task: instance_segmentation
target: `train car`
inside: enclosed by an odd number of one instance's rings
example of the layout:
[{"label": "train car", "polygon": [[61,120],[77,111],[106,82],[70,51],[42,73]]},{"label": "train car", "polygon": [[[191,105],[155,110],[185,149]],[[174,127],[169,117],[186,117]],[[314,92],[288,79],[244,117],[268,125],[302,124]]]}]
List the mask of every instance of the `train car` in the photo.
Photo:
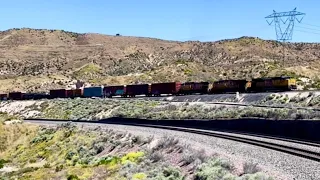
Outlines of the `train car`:
[{"label": "train car", "polygon": [[65,98],[67,97],[67,93],[66,89],[53,89],[55,90],[50,90],[50,97],[51,99],[58,98]]},{"label": "train car", "polygon": [[83,97],[83,89],[73,89],[73,96],[76,97]]},{"label": "train car", "polygon": [[175,95],[179,93],[181,87],[181,83],[179,82],[169,82],[167,83],[157,83],[151,84],[151,95],[157,96],[161,96],[161,94],[168,94]]},{"label": "train car", "polygon": [[7,100],[8,98],[8,94],[0,94],[0,100]]},{"label": "train car", "polygon": [[66,92],[66,98],[74,98],[74,93],[72,89],[67,89]]},{"label": "train car", "polygon": [[46,99],[50,98],[50,95],[46,93],[23,93],[22,98],[24,100],[33,100]]},{"label": "train car", "polygon": [[66,89],[67,97],[67,98],[71,98],[82,97],[83,96],[83,92],[82,89],[68,89],[67,91]]},{"label": "train car", "polygon": [[84,88],[83,92],[83,96],[86,98],[97,97],[103,97],[103,87],[99,86],[95,87],[88,87]]},{"label": "train car", "polygon": [[297,89],[296,80],[296,79],[289,77],[274,77],[270,78],[262,78],[252,79],[251,84],[251,88],[248,90],[251,92],[262,92],[271,91],[269,92],[276,91],[288,91]]},{"label": "train car", "polygon": [[125,96],[126,92],[126,86],[120,85],[122,86],[105,86],[103,90],[104,94],[104,97],[112,98],[112,96],[119,96],[119,95],[123,97]]},{"label": "train car", "polygon": [[135,97],[137,95],[143,95],[150,96],[151,92],[151,85],[147,84],[135,84],[133,85],[127,85],[126,88],[126,94],[124,95],[131,97]]},{"label": "train car", "polygon": [[8,99],[13,100],[22,100],[23,93],[21,92],[9,92]]},{"label": "train car", "polygon": [[180,93],[181,94],[187,95],[190,94],[197,94],[195,93],[203,94],[207,94],[208,92],[209,82],[188,82],[181,84]]},{"label": "train car", "polygon": [[247,91],[247,90],[250,86],[250,82],[249,82],[246,80],[220,80],[222,81],[217,81],[212,83],[212,87],[210,89],[210,93],[223,93],[238,92],[242,92],[242,93]]}]

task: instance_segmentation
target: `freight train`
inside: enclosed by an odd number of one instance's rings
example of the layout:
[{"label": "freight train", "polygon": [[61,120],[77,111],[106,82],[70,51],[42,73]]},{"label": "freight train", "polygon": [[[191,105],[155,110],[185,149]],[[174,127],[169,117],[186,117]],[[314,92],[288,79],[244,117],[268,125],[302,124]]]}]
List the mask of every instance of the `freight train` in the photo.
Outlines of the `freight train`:
[{"label": "freight train", "polygon": [[202,94],[210,94],[233,93],[237,92],[242,93],[272,92],[297,90],[296,79],[289,77],[272,77],[270,78],[260,78],[249,80],[224,80],[212,82],[187,82],[183,83],[179,82],[171,82],[147,84],[136,84],[112,86],[108,86],[86,87],[82,89],[53,89],[48,93],[33,93],[11,92],[7,94],[0,94],[0,100],[20,100],[43,99],[66,98],[75,98],[79,97],[86,98],[98,97],[103,98],[111,98],[115,96],[128,97],[134,97],[140,95],[144,95],[149,97],[153,96],[170,95],[177,96],[181,95]]}]

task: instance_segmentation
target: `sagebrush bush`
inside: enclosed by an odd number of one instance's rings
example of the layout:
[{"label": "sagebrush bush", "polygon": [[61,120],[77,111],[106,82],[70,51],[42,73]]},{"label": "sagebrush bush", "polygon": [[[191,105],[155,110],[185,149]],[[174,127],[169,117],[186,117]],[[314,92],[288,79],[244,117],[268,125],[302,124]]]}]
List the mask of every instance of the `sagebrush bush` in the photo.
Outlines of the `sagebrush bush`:
[{"label": "sagebrush bush", "polygon": [[233,170],[233,166],[228,161],[220,159],[210,159],[209,161],[199,166],[196,170],[195,179],[198,180],[203,180],[220,179],[232,178],[236,177],[230,172]]},{"label": "sagebrush bush", "polygon": [[259,168],[257,163],[246,162],[243,167],[243,173],[246,174],[252,174],[256,173],[260,171],[260,168]]}]

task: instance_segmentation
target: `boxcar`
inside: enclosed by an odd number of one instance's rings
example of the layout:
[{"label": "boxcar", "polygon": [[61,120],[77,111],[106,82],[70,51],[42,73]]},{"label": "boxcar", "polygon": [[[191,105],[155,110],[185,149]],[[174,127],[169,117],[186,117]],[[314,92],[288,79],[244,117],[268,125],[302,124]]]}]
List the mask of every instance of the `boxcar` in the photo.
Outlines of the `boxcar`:
[{"label": "boxcar", "polygon": [[126,95],[132,97],[136,96],[137,95],[143,95],[150,96],[151,92],[151,85],[147,84],[137,84],[133,85],[127,85],[126,88]]},{"label": "boxcar", "polygon": [[82,97],[83,93],[82,89],[68,89],[70,90],[66,90],[67,96],[67,98],[71,98]]},{"label": "boxcar", "polygon": [[84,88],[83,92],[83,96],[87,98],[96,97],[103,97],[103,87],[99,86],[97,87],[90,87]]},{"label": "boxcar", "polygon": [[22,97],[23,93],[21,92],[10,92],[9,95],[9,99],[14,100],[22,100]]},{"label": "boxcar", "polygon": [[119,96],[117,95],[125,96],[126,92],[126,86],[125,86],[121,85],[123,86],[105,86],[103,90],[104,94],[104,97],[107,97],[111,98],[113,96]]},{"label": "boxcar", "polygon": [[162,94],[170,94],[174,95],[179,93],[181,87],[181,83],[179,82],[170,82],[166,83],[157,83],[151,84],[151,95],[160,96]]},{"label": "boxcar", "polygon": [[68,89],[67,91],[66,89],[66,95],[67,93],[66,97],[69,98],[74,98],[74,91],[72,89]]},{"label": "boxcar", "polygon": [[81,89],[73,89],[73,96],[76,97],[83,97],[83,90]]},{"label": "boxcar", "polygon": [[0,100],[7,100],[8,98],[8,94],[0,94]]},{"label": "boxcar", "polygon": [[207,82],[188,82],[181,84],[180,93],[181,94],[193,94],[197,93],[202,94],[206,94],[208,91],[209,83]]},{"label": "boxcar", "polygon": [[34,94],[34,98],[35,100],[42,99],[46,99],[50,98],[50,95],[46,93],[42,92],[44,93],[36,93]]},{"label": "boxcar", "polygon": [[219,81],[213,82],[211,90],[211,93],[221,93],[238,92],[246,92],[248,87],[248,81],[246,80],[223,80]]},{"label": "boxcar", "polygon": [[271,78],[261,78],[253,79],[251,82],[251,86],[250,91],[252,92],[256,92],[275,91],[283,91],[292,90],[297,88],[296,83],[296,79],[289,77],[273,77]]},{"label": "boxcar", "polygon": [[51,99],[58,98],[65,98],[67,97],[67,93],[66,89],[53,89],[55,90],[50,90],[50,97]]},{"label": "boxcar", "polygon": [[24,93],[22,99],[25,100],[34,100],[45,99],[50,97],[48,94],[44,93]]}]

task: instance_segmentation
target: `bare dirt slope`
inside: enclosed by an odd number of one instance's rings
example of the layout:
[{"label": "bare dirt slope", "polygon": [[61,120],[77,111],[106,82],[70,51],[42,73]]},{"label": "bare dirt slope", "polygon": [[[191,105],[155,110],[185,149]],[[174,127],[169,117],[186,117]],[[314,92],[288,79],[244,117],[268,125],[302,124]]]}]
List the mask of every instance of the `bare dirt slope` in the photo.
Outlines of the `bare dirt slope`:
[{"label": "bare dirt slope", "polygon": [[282,56],[283,45],[275,41],[266,41],[258,38],[244,37],[237,39],[212,42],[181,42],[139,37],[113,36],[98,34],[81,34],[57,30],[40,30],[24,28],[25,29],[12,29],[0,32],[0,81],[1,85],[0,91],[19,90],[46,90],[52,88],[65,87],[69,84],[72,84],[72,80],[80,79],[92,84],[124,84],[138,82],[188,81],[199,80],[210,81],[219,79],[236,78],[246,78],[281,75],[303,76],[317,81],[320,76],[320,44],[302,43],[296,43],[286,44],[286,59],[283,67]]}]

